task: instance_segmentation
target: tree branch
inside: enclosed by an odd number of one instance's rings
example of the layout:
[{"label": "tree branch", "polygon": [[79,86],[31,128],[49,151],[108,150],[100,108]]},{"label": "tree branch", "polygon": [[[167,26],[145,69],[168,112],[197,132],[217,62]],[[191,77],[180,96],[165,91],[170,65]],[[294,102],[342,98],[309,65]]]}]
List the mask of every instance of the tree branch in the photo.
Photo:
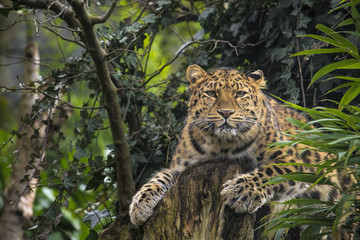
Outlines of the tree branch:
[{"label": "tree branch", "polygon": [[87,11],[84,2],[81,0],[66,0],[71,5],[76,17],[80,22],[85,40],[86,46],[93,60],[98,80],[101,86],[104,100],[104,105],[107,112],[114,144],[114,157],[116,161],[119,204],[119,211],[126,211],[132,197],[135,191],[135,187],[132,174],[132,167],[130,159],[130,152],[125,133],[123,118],[121,114],[120,105],[118,100],[117,89],[111,79],[109,68],[106,58],[106,52],[101,46],[93,25],[91,21],[91,16]]},{"label": "tree branch", "polygon": [[94,107],[81,107],[75,106],[59,98],[53,96],[42,90],[38,88],[31,87],[17,88],[9,88],[5,86],[0,86],[0,89],[5,89],[5,90],[13,92],[14,91],[30,91],[39,92],[43,94],[43,95],[47,97],[55,100],[71,108],[83,110],[86,109],[100,109],[104,108],[104,106]]},{"label": "tree branch", "polygon": [[81,47],[86,48],[86,46],[82,43],[78,41],[67,38],[56,32],[56,31],[49,27],[45,26],[42,27],[44,28],[51,32],[62,39],[66,41],[74,43],[80,46]]},{"label": "tree branch", "polygon": [[80,22],[75,17],[75,15],[72,9],[70,8],[65,7],[65,5],[56,0],[51,1],[41,0],[18,0],[19,5],[24,5],[31,8],[50,10],[56,14],[59,14],[59,17],[65,21],[69,26],[70,27],[74,29],[80,29]]},{"label": "tree branch", "polygon": [[232,45],[229,41],[212,39],[211,40],[201,41],[195,41],[197,40],[187,42],[187,43],[182,46],[181,47],[177,52],[174,58],[169,61],[160,68],[154,72],[146,76],[146,77],[150,77],[149,78],[141,87],[145,86],[150,80],[159,74],[168,66],[174,62],[185,50],[185,49],[194,44],[205,44],[214,43],[215,45],[211,51],[211,52],[215,50],[217,46],[218,43],[224,43],[228,45],[232,48],[233,48],[237,56],[238,56],[238,52],[237,50],[238,46],[236,46]]},{"label": "tree branch", "polygon": [[92,17],[90,18],[91,22],[93,25],[106,22],[112,14],[117,5],[118,0],[113,0],[112,4],[107,12],[102,16],[96,17]]}]

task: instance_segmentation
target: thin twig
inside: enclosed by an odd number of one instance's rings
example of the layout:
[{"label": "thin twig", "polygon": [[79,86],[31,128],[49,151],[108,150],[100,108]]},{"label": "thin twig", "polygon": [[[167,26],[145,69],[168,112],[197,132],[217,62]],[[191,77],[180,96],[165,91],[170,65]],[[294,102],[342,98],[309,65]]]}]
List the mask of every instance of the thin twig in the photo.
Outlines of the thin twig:
[{"label": "thin twig", "polygon": [[51,32],[62,39],[66,41],[74,43],[84,48],[86,48],[86,46],[82,43],[78,41],[68,38],[67,38],[56,32],[56,31],[49,27],[45,26],[42,27],[44,28]]},{"label": "thin twig", "polygon": [[0,28],[0,31],[5,31],[16,25],[18,22],[18,20],[15,20],[14,22],[7,26]]},{"label": "thin twig", "polygon": [[140,13],[137,17],[135,20],[134,18],[134,21],[130,24],[132,24],[138,21],[141,17],[143,13],[144,13],[148,6],[149,1],[146,1],[146,2]]},{"label": "thin twig", "polygon": [[229,41],[222,40],[218,40],[212,39],[213,40],[199,41],[191,41],[186,44],[183,46],[182,46],[180,50],[178,50],[174,58],[169,61],[165,64],[159,69],[151,74],[144,77],[149,77],[149,79],[144,83],[142,87],[152,80],[151,79],[158,75],[159,74],[168,66],[174,62],[188,47],[194,44],[204,44],[215,43],[215,47],[211,50],[211,52],[214,51],[218,43],[224,43],[228,45],[233,48],[236,54],[237,55],[238,55],[237,46],[232,45]]},{"label": "thin twig", "polygon": [[51,95],[44,91],[38,88],[31,87],[27,87],[23,84],[22,85],[26,87],[22,88],[11,88],[4,86],[0,86],[0,90],[2,88],[9,91],[24,91],[28,90],[42,93],[44,95],[50,98],[60,102],[61,103],[66,105],[71,108],[83,110],[86,109],[100,109],[104,108],[104,106],[94,107],[81,107],[75,106],[63,100]]},{"label": "thin twig", "polygon": [[297,56],[298,70],[299,68],[300,81],[302,96],[303,103],[303,107],[307,108],[306,107],[306,99],[305,95],[304,82],[302,71],[302,68],[300,58],[301,57]]},{"label": "thin twig", "polygon": [[[36,19],[38,23],[43,24],[47,22],[51,22],[50,21],[55,19],[59,17],[60,19],[60,16],[64,14],[64,12],[70,7],[68,6],[64,6],[64,8],[60,10],[61,11],[57,13],[51,17],[46,19],[42,21],[40,21]],[[52,6],[52,5],[56,3],[54,1],[50,3],[46,10],[46,12],[48,12]]]},{"label": "thin twig", "polygon": [[[170,26],[169,25],[169,29],[176,35],[174,36],[177,36],[181,43],[184,44],[186,41],[181,35],[174,27]],[[190,32],[192,39],[193,39],[191,32]]]},{"label": "thin twig", "polygon": [[73,33],[80,33],[83,31],[79,29],[74,29],[67,26],[66,25],[62,26],[54,24],[50,22],[48,23],[53,27],[54,27],[67,30]]},{"label": "thin twig", "polygon": [[[300,80],[301,91],[302,93],[303,107],[307,108],[306,107],[306,101],[304,85],[304,80],[302,72],[302,67],[301,63],[300,58],[301,57],[297,56],[297,60],[299,72]],[[296,38],[296,49],[298,53],[300,50],[300,48],[298,38]],[[297,21],[296,30],[298,31],[299,29],[299,25]],[[301,9],[302,7],[302,3],[301,1],[300,8]]]},{"label": "thin twig", "polygon": [[[52,67],[47,64],[38,63],[41,62],[45,62],[45,60],[38,61],[37,59],[35,62],[35,60],[24,58],[26,57],[13,57],[11,58],[23,59],[21,60],[5,64],[0,64],[0,67],[6,67],[22,63],[28,61],[35,63],[39,65],[47,68],[51,68],[52,70]],[[7,55],[6,57],[8,57]],[[50,60],[52,60],[51,58]]]},{"label": "thin twig", "polygon": [[141,63],[145,55],[147,56],[146,58],[144,70],[143,72],[146,73],[147,69],[150,56],[150,52],[154,41],[155,39],[155,34],[152,34],[148,45],[146,48],[146,49],[142,57],[139,62]]}]

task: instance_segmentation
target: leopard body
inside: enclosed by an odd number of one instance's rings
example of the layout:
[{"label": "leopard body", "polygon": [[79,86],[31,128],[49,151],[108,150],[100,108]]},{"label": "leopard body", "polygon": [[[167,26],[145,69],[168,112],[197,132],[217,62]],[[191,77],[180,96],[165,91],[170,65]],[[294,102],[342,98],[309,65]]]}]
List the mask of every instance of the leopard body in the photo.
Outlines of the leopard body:
[{"label": "leopard body", "polygon": [[[291,118],[306,122],[306,118],[298,112],[286,107],[261,91],[266,86],[262,71],[259,70],[246,75],[236,69],[220,68],[208,73],[196,65],[190,65],[187,71],[187,78],[189,82],[190,98],[188,105],[188,115],[180,140],[168,169],[164,169],[156,173],[135,195],[130,206],[130,220],[137,225],[141,225],[153,214],[153,210],[164,195],[176,182],[177,177],[184,169],[193,164],[206,161],[225,159],[237,161],[246,169],[245,173],[236,176],[225,183],[221,194],[224,198],[225,203],[237,212],[254,212],[270,200],[284,201],[291,198],[302,196],[324,200],[337,200],[340,194],[338,190],[327,185],[318,185],[307,191],[309,185],[291,180],[275,184],[263,185],[269,178],[293,172],[315,172],[314,168],[295,164],[286,166],[271,164],[292,163],[309,164],[323,162],[329,158],[328,154],[312,150],[304,150],[300,145],[275,148],[268,148],[271,143],[288,140],[288,135],[283,132],[293,132],[297,128],[286,120]],[[345,183],[338,176],[333,176],[331,180],[340,185]]]}]

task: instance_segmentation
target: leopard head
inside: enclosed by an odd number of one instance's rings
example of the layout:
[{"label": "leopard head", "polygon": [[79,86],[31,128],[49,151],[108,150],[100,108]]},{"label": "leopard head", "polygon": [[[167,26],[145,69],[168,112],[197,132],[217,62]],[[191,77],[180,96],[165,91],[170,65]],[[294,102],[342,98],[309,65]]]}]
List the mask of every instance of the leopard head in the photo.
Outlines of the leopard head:
[{"label": "leopard head", "polygon": [[225,139],[234,136],[240,136],[253,138],[252,135],[259,134],[263,125],[265,104],[264,97],[261,89],[265,87],[265,81],[261,69],[246,75],[236,69],[224,68],[217,69],[208,73],[197,65],[192,65],[188,67],[186,75],[189,82],[189,87],[191,94],[188,106],[188,119],[201,130]]}]

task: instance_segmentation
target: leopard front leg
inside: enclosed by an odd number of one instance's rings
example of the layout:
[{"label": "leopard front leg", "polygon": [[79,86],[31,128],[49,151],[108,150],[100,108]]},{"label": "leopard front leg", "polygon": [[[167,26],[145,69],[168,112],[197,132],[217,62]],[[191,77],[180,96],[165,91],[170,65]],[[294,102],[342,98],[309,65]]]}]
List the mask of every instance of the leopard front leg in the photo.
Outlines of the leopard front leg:
[{"label": "leopard front leg", "polygon": [[292,198],[304,192],[309,186],[303,183],[290,180],[285,182],[273,184],[264,185],[269,177],[282,174],[290,171],[291,165],[287,168],[282,166],[269,166],[258,169],[251,173],[242,174],[235,178],[226,182],[222,191],[221,194],[225,199],[225,204],[227,205],[239,213],[247,212],[252,213],[256,211],[267,202],[273,199],[280,201],[284,201]]},{"label": "leopard front leg", "polygon": [[148,219],[153,213],[154,209],[158,203],[163,197],[167,190],[168,190],[176,183],[177,174],[169,169],[165,169],[158,172],[151,178],[149,182],[144,185],[134,196],[131,203],[129,213],[131,222],[136,225],[141,225],[148,220]]}]

